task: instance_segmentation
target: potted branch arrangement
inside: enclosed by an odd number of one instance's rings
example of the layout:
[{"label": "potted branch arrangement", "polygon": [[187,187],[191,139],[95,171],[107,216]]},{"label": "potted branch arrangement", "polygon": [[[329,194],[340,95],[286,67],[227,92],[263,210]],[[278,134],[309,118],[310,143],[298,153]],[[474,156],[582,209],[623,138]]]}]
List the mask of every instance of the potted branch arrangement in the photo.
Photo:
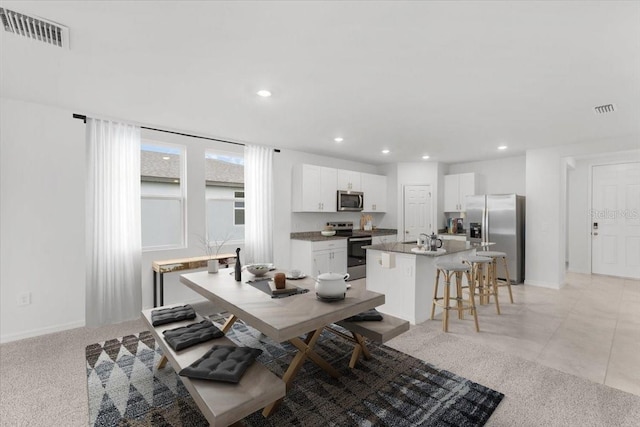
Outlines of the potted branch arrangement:
[{"label": "potted branch arrangement", "polygon": [[200,241],[209,259],[207,262],[207,268],[209,273],[217,273],[219,269],[219,259],[211,259],[215,256],[219,255],[220,252],[225,243],[229,240],[232,234],[229,231],[223,238],[219,239],[210,239],[208,235],[203,236],[205,237],[200,237]]}]

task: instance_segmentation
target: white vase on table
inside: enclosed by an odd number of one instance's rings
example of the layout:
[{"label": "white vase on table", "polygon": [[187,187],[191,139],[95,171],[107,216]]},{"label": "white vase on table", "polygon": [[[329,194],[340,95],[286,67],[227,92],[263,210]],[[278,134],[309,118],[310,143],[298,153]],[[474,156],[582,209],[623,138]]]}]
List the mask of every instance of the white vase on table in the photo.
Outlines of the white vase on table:
[{"label": "white vase on table", "polygon": [[213,260],[208,260],[207,264],[208,272],[209,273],[218,273],[219,265],[219,260],[215,259]]}]

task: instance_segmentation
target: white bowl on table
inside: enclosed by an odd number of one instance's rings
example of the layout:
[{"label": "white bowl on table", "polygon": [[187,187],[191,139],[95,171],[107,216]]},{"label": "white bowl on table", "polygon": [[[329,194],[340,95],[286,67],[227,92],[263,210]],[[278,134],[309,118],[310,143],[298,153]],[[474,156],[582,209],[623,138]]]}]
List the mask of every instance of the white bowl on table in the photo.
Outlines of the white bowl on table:
[{"label": "white bowl on table", "polygon": [[334,230],[325,230],[321,231],[321,234],[326,237],[334,236],[336,233],[336,231]]},{"label": "white bowl on table", "polygon": [[259,277],[265,275],[272,268],[272,264],[262,263],[258,263],[254,264],[250,264],[245,266],[246,270],[255,276]]}]

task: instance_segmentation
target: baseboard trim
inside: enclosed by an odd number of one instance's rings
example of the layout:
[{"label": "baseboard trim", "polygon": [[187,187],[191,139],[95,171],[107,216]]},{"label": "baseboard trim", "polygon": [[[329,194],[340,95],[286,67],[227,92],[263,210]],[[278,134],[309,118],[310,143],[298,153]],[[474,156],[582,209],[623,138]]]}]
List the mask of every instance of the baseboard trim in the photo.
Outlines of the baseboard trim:
[{"label": "baseboard trim", "polygon": [[558,290],[565,286],[565,283],[560,284],[547,282],[533,280],[525,279],[524,284],[527,285],[540,287]]},{"label": "baseboard trim", "polygon": [[6,343],[48,334],[54,333],[85,326],[85,320],[70,322],[69,323],[46,327],[47,328],[39,328],[12,334],[0,335],[0,344]]}]

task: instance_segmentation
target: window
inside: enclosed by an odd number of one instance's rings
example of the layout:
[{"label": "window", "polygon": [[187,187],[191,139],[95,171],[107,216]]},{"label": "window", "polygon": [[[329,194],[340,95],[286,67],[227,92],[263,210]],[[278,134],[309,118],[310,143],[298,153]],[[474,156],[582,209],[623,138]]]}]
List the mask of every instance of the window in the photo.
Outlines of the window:
[{"label": "window", "polygon": [[244,239],[245,209],[244,198],[244,161],[242,153],[207,151],[205,156],[207,232],[210,240],[215,242],[242,243]]},{"label": "window", "polygon": [[173,145],[154,143],[142,143],[141,148],[141,214],[142,246],[144,250],[167,249],[185,246],[185,217],[184,176],[185,152],[183,147]]},{"label": "window", "polygon": [[245,216],[244,195],[244,191],[241,192],[237,190],[234,194],[234,225],[245,225]]}]

